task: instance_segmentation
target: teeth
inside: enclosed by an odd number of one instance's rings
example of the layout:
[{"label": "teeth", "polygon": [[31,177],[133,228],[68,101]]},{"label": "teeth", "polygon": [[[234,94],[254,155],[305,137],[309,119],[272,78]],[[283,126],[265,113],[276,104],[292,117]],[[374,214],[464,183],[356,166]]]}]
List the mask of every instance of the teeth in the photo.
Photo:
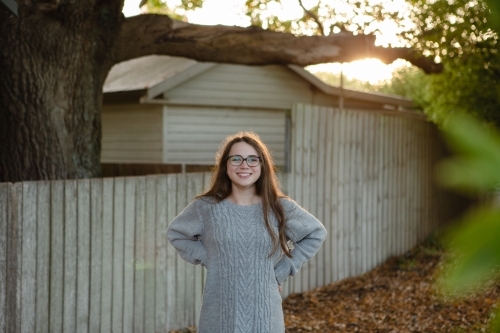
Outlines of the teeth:
[{"label": "teeth", "polygon": [[240,173],[237,175],[244,176],[248,176],[251,174],[247,173]]}]

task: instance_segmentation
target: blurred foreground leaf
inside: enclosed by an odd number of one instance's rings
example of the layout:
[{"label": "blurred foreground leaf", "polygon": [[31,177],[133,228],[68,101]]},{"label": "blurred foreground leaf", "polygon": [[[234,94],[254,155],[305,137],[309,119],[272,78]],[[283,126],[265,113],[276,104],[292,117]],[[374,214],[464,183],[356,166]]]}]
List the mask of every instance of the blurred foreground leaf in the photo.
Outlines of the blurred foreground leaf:
[{"label": "blurred foreground leaf", "polygon": [[[438,281],[441,290],[450,295],[462,295],[479,288],[484,287],[497,276],[500,265],[500,207],[491,203],[482,205],[468,212],[449,233],[445,241],[445,245],[452,254],[452,258]],[[500,182],[500,134],[494,129],[469,116],[463,115],[458,115],[449,121],[445,129],[444,134],[449,147],[455,152],[454,156],[441,162],[437,169],[437,179],[444,186],[477,195],[481,193],[490,193],[493,199],[494,190],[498,190]],[[500,332],[500,309],[493,318],[491,325],[492,332]]]},{"label": "blurred foreground leaf", "polygon": [[500,32],[500,19],[499,21],[500,15],[500,2],[497,0],[487,0],[488,6],[490,9],[491,14],[490,15],[489,21],[490,21],[493,28],[498,32]]},{"label": "blurred foreground leaf", "polygon": [[484,283],[493,278],[496,273],[496,268],[500,267],[500,244],[499,240],[500,230],[500,210],[496,207],[479,207],[467,213],[465,217],[461,220],[461,225],[450,233],[445,241],[445,245],[451,249],[455,260],[448,264],[446,275],[440,282],[443,291],[452,294],[459,293],[464,293],[482,286]]},{"label": "blurred foreground leaf", "polygon": [[[467,213],[463,218],[460,226],[449,235],[448,246],[456,256],[455,262],[451,263],[439,283],[445,292],[463,292],[475,287],[483,287],[486,280],[494,277],[499,267],[500,257],[500,207],[483,205]],[[439,182],[446,186],[464,191],[486,191],[496,189],[499,197],[500,171],[500,136],[498,132],[486,127],[479,122],[467,116],[459,116],[451,119],[445,131],[446,138],[451,148],[456,152],[456,156],[443,162],[438,167],[437,174]],[[500,0],[486,0],[490,11],[489,23],[496,32],[500,34]],[[498,309],[491,322],[491,332],[500,332],[500,309]]]},{"label": "blurred foreground leaf", "polygon": [[437,169],[437,178],[438,182],[447,187],[454,188],[468,193],[495,189],[500,183],[500,135],[490,127],[481,123],[470,116],[464,115],[457,115],[450,120],[445,129],[445,138],[449,146],[457,155],[440,163]]}]

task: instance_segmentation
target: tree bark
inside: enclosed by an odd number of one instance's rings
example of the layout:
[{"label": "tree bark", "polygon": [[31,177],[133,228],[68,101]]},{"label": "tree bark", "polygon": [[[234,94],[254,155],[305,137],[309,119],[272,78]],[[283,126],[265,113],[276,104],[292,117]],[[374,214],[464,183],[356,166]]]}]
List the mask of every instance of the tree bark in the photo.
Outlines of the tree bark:
[{"label": "tree bark", "polygon": [[245,28],[233,26],[204,26],[177,21],[163,15],[146,14],[127,18],[124,23],[118,43],[117,63],[123,61],[151,54],[159,54],[185,57],[201,61],[231,63],[251,65],[278,64],[292,64],[303,66],[321,63],[336,62],[350,62],[371,57],[377,58],[386,63],[391,63],[397,59],[404,59],[421,68],[427,73],[438,73],[442,71],[442,64],[434,62],[433,58],[422,56],[410,48],[388,48],[375,46],[375,35],[357,35],[347,32],[343,32],[327,36],[295,36],[291,34],[264,30],[258,27],[251,27]]},{"label": "tree bark", "polygon": [[101,2],[85,1],[52,3],[31,1],[19,3],[19,18],[0,7],[0,115],[0,182],[48,179],[85,178],[100,175],[100,152],[102,87],[106,76],[113,63],[113,50],[123,19],[121,12],[121,1],[105,1]]}]

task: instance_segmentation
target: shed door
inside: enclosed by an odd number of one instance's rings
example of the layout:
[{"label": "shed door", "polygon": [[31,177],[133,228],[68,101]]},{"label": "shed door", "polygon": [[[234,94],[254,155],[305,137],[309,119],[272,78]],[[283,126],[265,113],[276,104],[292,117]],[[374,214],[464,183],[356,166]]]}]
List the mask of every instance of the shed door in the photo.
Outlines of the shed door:
[{"label": "shed door", "polygon": [[239,131],[252,131],[258,134],[270,149],[276,165],[285,166],[285,110],[261,110],[238,108],[228,108],[185,106],[165,106],[164,111],[164,163],[177,164],[215,165],[215,154],[224,138]]}]

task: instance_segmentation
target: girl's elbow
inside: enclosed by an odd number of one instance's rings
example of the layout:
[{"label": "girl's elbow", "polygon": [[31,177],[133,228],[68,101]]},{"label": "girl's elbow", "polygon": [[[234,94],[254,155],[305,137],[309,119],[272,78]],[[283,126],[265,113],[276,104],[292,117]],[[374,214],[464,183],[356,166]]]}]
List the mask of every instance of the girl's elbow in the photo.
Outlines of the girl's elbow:
[{"label": "girl's elbow", "polygon": [[326,240],[327,236],[327,231],[322,225],[321,228],[318,229],[318,239],[322,242],[324,242]]}]

